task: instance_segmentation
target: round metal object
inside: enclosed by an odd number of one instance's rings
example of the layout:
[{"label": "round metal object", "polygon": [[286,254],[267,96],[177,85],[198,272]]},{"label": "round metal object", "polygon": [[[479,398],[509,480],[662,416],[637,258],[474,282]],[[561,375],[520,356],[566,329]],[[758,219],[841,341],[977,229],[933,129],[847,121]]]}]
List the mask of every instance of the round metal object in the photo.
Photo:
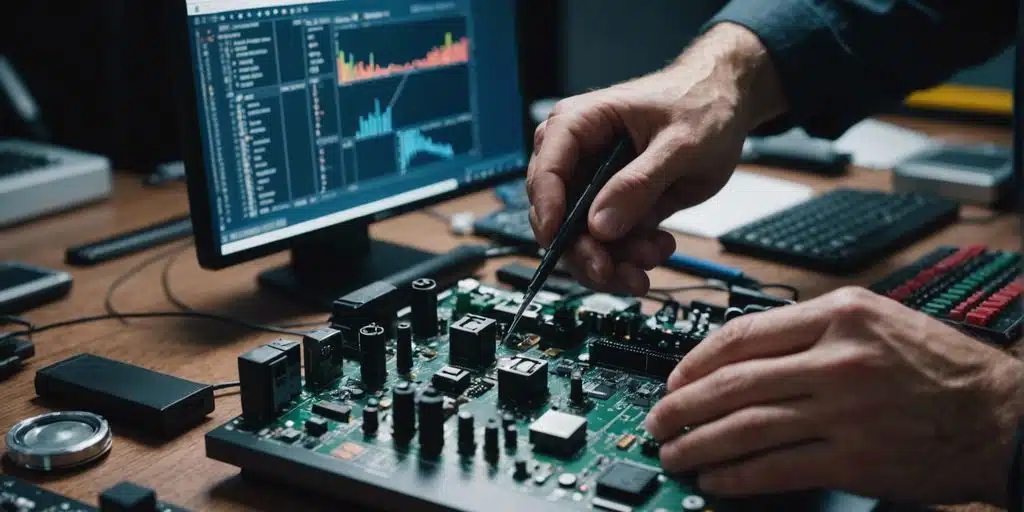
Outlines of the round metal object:
[{"label": "round metal object", "polygon": [[684,510],[689,511],[699,511],[704,509],[706,505],[705,501],[702,497],[695,495],[690,495],[685,498],[682,502],[682,506]]},{"label": "round metal object", "polygon": [[561,487],[571,488],[575,486],[577,482],[577,478],[575,474],[567,473],[562,473],[558,478],[558,482]]},{"label": "round metal object", "polygon": [[27,419],[14,426],[6,435],[6,445],[9,457],[15,464],[29,469],[47,471],[70,468],[89,463],[103,456],[110,450],[112,443],[112,435],[107,421],[101,416],[86,412],[55,412]]}]

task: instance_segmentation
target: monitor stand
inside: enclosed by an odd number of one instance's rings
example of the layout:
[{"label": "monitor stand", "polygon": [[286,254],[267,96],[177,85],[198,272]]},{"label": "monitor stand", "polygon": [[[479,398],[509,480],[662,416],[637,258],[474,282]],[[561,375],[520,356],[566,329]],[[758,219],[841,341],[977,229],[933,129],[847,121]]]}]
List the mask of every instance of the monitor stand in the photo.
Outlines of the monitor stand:
[{"label": "monitor stand", "polygon": [[286,296],[301,303],[322,311],[329,311],[334,300],[350,292],[430,259],[436,255],[408,247],[371,239],[366,225],[347,228],[328,230],[316,233],[315,238],[303,240],[292,247],[290,265],[268,270],[260,274],[258,280],[260,287]]}]

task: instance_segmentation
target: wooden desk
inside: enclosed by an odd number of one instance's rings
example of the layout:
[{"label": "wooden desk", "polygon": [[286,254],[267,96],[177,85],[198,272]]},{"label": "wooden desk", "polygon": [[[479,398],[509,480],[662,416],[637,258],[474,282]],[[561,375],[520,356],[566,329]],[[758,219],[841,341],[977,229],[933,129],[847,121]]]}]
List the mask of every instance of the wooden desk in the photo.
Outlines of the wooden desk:
[{"label": "wooden desk", "polygon": [[[274,339],[274,335],[256,334],[203,320],[159,320],[105,321],[37,335],[37,354],[24,372],[1,384],[0,428],[5,431],[21,419],[49,411],[34,402],[33,370],[86,350],[197,381],[212,383],[237,380],[236,356]],[[117,434],[112,452],[102,463],[81,473],[52,478],[18,472],[14,474],[91,504],[101,490],[127,479],[157,489],[161,498],[195,510],[328,510],[333,507],[304,493],[242,482],[237,468],[205,458],[203,435],[241,412],[236,394],[217,399],[217,408],[206,424],[162,446],[151,446]],[[0,233],[0,256],[13,259],[63,269],[64,248],[114,234],[185,212],[187,207],[183,186],[152,190],[142,188],[136,175],[118,175],[114,200]],[[1016,251],[1021,246],[1018,219],[1008,216],[986,225],[958,224],[900,253],[858,277],[841,279],[721,252],[717,242],[679,236],[679,248],[687,253],[741,267],[749,274],[767,282],[784,282],[799,287],[808,298],[847,284],[867,284],[899,266],[907,264],[938,244],[983,244]],[[173,290],[192,307],[270,323],[325,319],[325,315],[305,315],[292,305],[257,291],[255,277],[259,270],[285,262],[284,254],[214,273],[199,269],[190,251],[170,269]],[[69,299],[28,313],[30,319],[39,324],[104,313],[103,298],[113,280],[158,251],[86,269],[69,268],[76,281]],[[443,250],[467,241],[450,235],[445,226],[423,213],[414,213],[373,226],[373,235],[424,249]],[[120,289],[113,302],[123,311],[172,311],[160,288],[162,262],[144,270]],[[780,170],[764,170],[766,174],[802,182],[822,191],[841,185],[888,189],[890,173],[858,170],[839,180]],[[1010,141],[1006,130],[968,128],[916,121],[914,127],[948,139]],[[442,212],[470,211],[483,215],[499,206],[489,193],[479,193],[440,206]],[[651,275],[656,287],[695,284],[695,280],[661,268]],[[495,269],[509,261],[491,261],[483,273],[491,281]],[[983,215],[987,212],[967,207],[965,215]]]}]

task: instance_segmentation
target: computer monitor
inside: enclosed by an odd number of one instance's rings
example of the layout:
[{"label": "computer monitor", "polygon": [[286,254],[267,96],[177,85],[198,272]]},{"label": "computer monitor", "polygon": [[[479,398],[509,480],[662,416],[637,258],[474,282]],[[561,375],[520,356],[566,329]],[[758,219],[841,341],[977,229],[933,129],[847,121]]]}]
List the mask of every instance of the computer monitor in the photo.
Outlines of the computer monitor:
[{"label": "computer monitor", "polygon": [[490,186],[522,174],[528,158],[524,102],[520,92],[515,0],[177,0],[173,20],[174,62],[179,72],[184,156],[198,259],[203,268],[218,269],[289,249],[290,265],[261,273],[260,284],[320,303],[405,268],[429,256],[421,251],[369,239],[369,224]]}]

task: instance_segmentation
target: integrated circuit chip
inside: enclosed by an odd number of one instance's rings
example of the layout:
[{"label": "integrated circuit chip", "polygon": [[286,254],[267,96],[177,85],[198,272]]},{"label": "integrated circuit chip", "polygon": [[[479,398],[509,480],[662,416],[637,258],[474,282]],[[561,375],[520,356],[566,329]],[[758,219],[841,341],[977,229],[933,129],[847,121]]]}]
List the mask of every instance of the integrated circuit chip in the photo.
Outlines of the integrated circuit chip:
[{"label": "integrated circuit chip", "polygon": [[612,501],[637,506],[647,501],[656,490],[659,484],[657,471],[653,469],[623,461],[617,461],[611,466],[598,478],[596,491],[598,496]]},{"label": "integrated circuit chip", "polygon": [[530,441],[537,450],[557,455],[571,455],[577,452],[586,445],[587,423],[586,418],[553,410],[549,410],[530,425],[529,432]]}]

